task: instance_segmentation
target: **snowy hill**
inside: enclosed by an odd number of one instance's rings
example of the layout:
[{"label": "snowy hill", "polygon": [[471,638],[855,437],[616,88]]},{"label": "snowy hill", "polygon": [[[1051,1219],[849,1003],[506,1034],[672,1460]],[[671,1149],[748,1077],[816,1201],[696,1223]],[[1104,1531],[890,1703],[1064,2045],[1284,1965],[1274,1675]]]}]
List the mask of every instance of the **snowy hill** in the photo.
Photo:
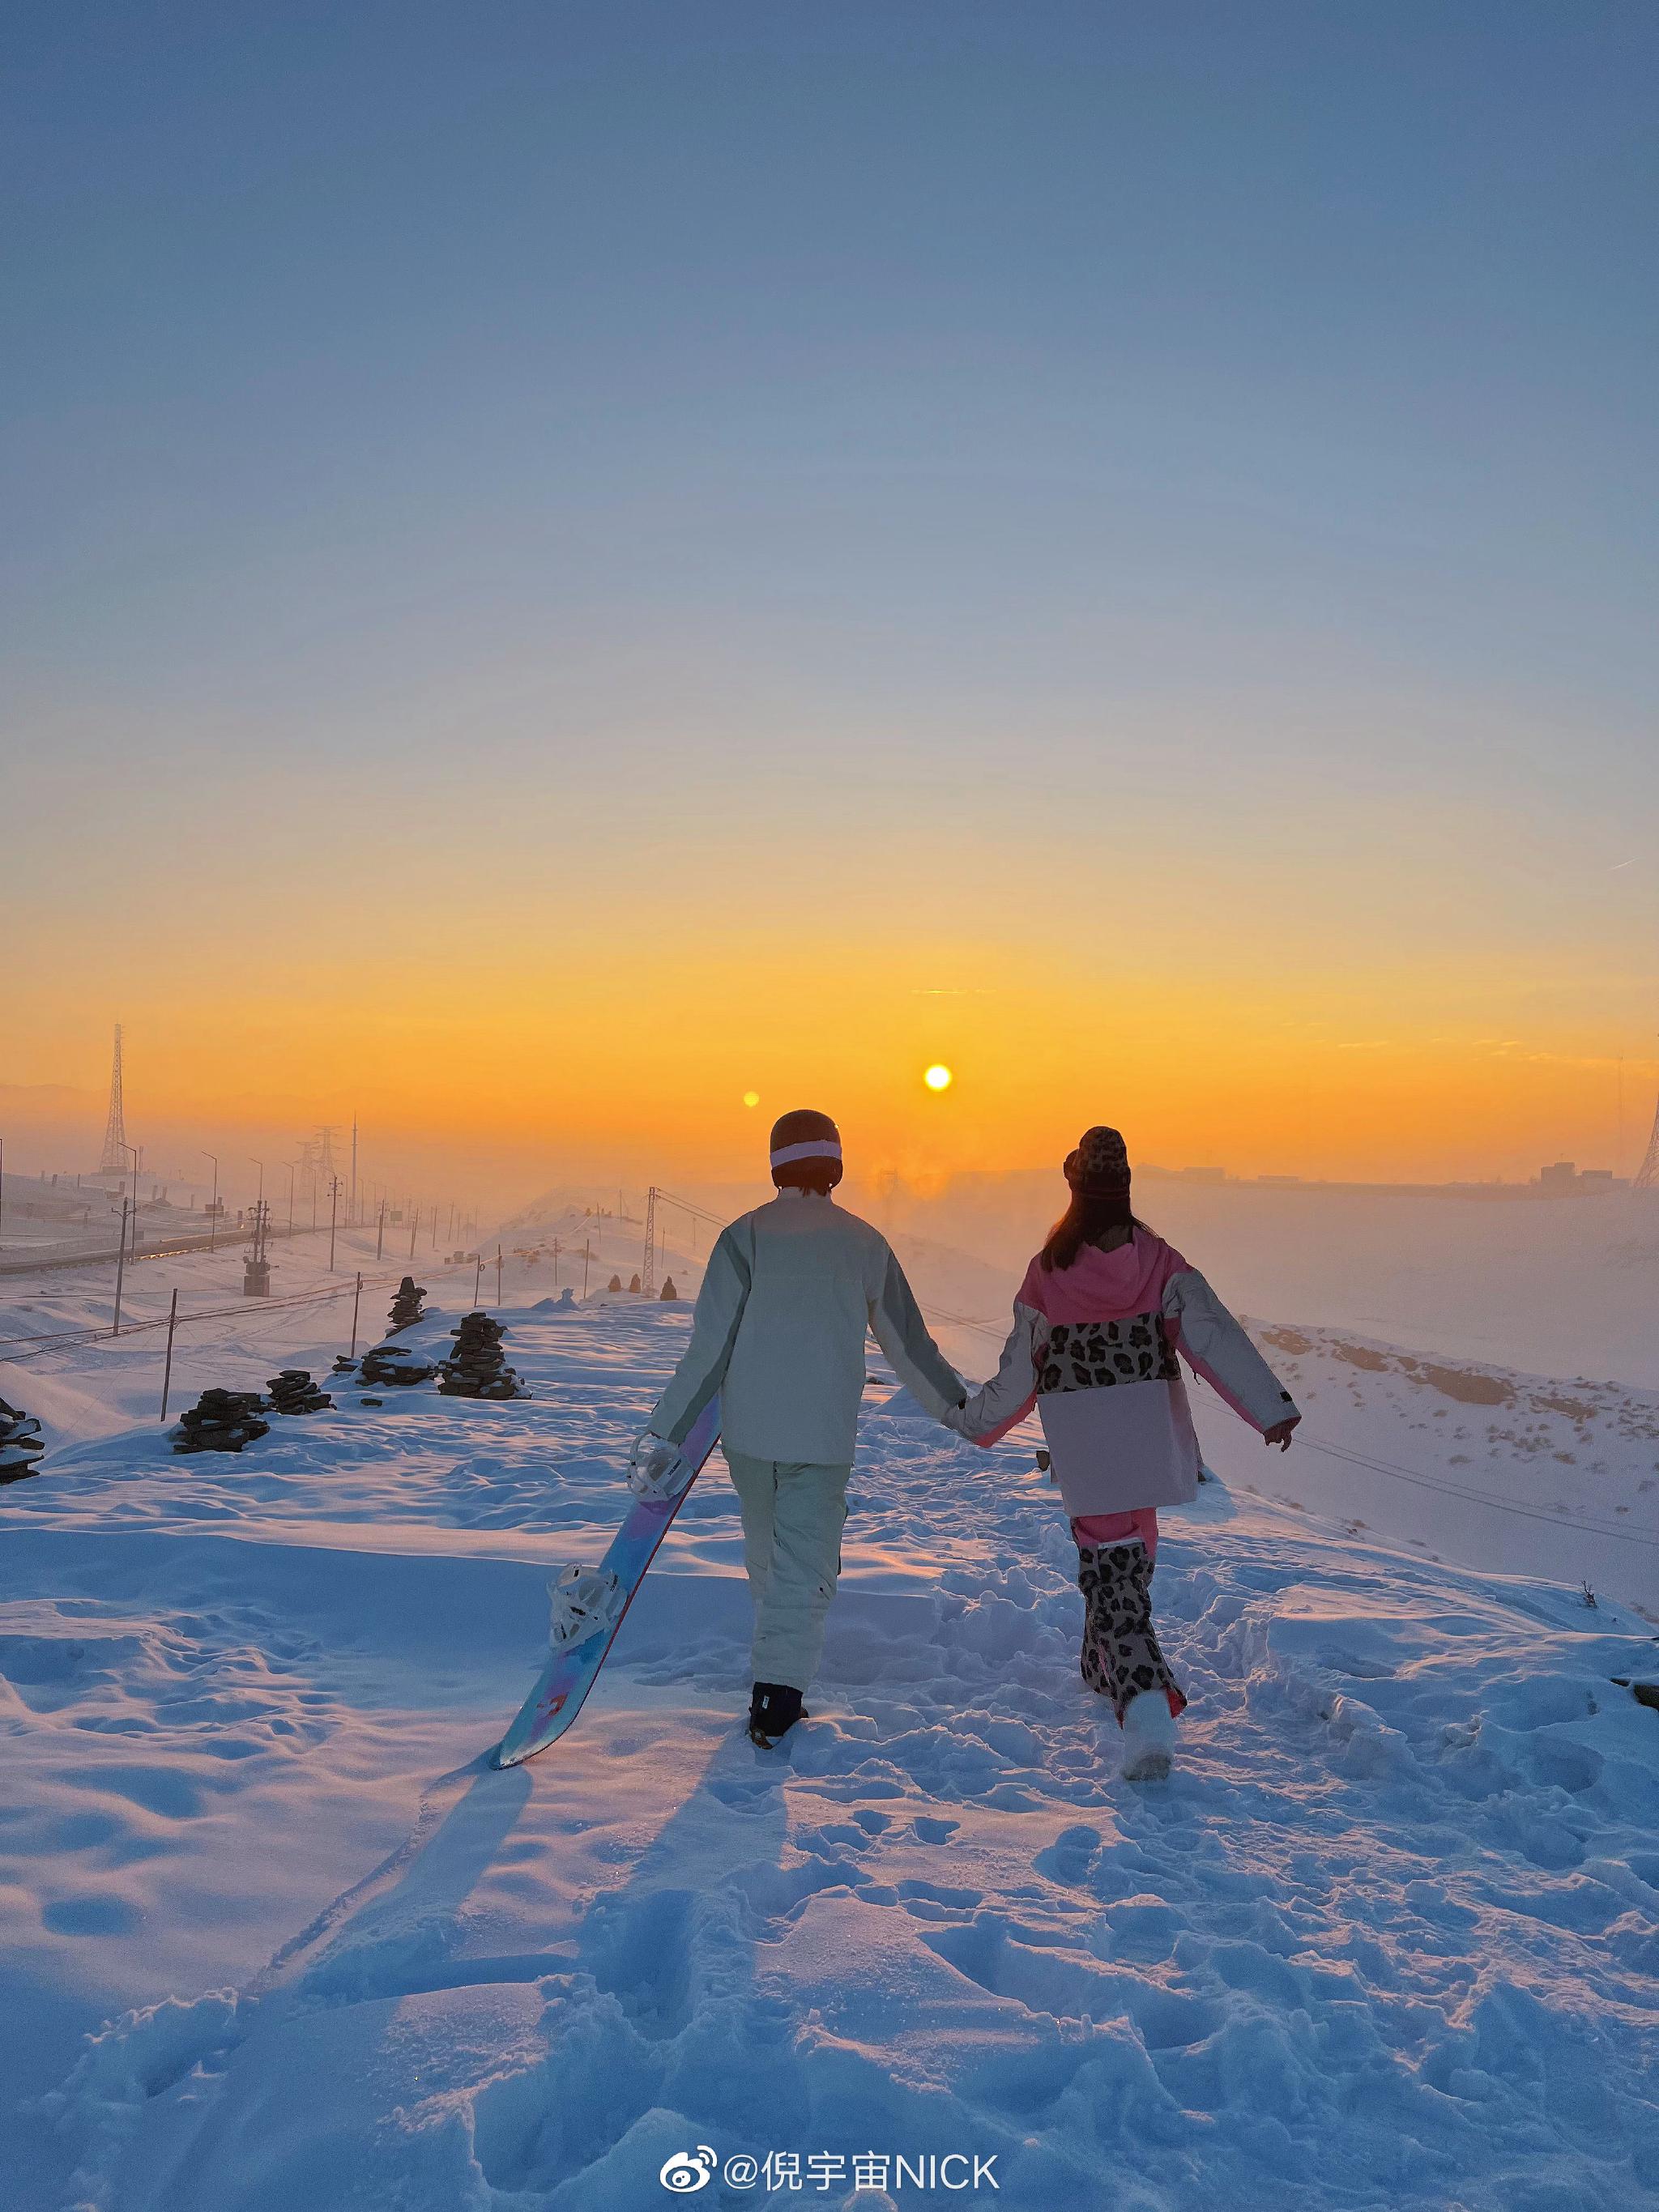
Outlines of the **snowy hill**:
[{"label": "snowy hill", "polygon": [[[703,2203],[848,2203],[921,2199],[895,2160],[994,2160],[976,2200],[1017,2207],[1607,2212],[1659,2191],[1659,2134],[1648,2066],[1659,1954],[1659,1720],[1614,1679],[1659,1675],[1649,1624],[1559,1581],[1455,1568],[1219,1481],[1168,1522],[1156,1589],[1170,1656],[1193,1701],[1172,1780],[1131,1789],[1077,1669],[1073,1553],[1024,1437],[977,1453],[878,1389],[866,1413],[842,1585],[811,1721],[780,1753],[757,1753],[733,1725],[746,1692],[747,1608],[733,1498],[717,1467],[692,1494],[578,1729],[531,1767],[498,1775],[482,1760],[535,1670],[552,1565],[600,1548],[618,1515],[620,1461],[684,1337],[684,1310],[529,1310],[503,1314],[532,1401],[470,1404],[418,1389],[283,1423],[241,1457],[173,1459],[154,1425],[89,1434],[3,1498],[0,1689],[9,1789],[0,1835],[0,2040],[18,2204],[206,2212],[397,2204],[404,2212],[609,2212],[659,2201],[663,2162],[708,2144],[723,2166]],[[1434,1382],[1304,1334],[1298,1386],[1349,1444],[1433,1418]],[[1199,1415],[1212,1463],[1260,1480],[1267,1455],[1208,1401]],[[1534,1428],[1535,1405],[1451,1396],[1449,1419]],[[726,2160],[795,2154],[804,2187],[745,2185]],[[1600,1403],[1557,1418],[1611,1437],[1621,1415]],[[1294,1451],[1272,1474],[1306,1485],[1316,1459]],[[411,1337],[440,1347],[453,1314]]]}]

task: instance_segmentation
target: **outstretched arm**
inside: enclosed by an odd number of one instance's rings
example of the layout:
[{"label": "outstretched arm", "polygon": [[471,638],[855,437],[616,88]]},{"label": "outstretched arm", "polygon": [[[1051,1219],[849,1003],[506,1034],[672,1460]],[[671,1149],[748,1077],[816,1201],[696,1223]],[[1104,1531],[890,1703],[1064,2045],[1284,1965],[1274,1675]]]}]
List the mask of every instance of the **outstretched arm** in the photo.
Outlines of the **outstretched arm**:
[{"label": "outstretched arm", "polygon": [[704,1273],[696,1305],[691,1337],[673,1376],[649,1419],[648,1432],[678,1445],[684,1441],[700,1414],[721,1386],[742,1317],[751,1280],[750,1260],[731,1226],[717,1240]]},{"label": "outstretched arm", "polygon": [[869,1300],[869,1327],[900,1381],[930,1413],[940,1419],[963,1401],[966,1388],[933,1341],[897,1258],[889,1249],[875,1293]]},{"label": "outstretched arm", "polygon": [[1291,1430],[1301,1420],[1299,1411],[1239,1323],[1198,1271],[1186,1268],[1171,1276],[1164,1293],[1162,1310],[1176,1345],[1192,1367],[1246,1421],[1271,1442],[1288,1446]]},{"label": "outstretched arm", "polygon": [[975,1442],[988,1448],[1030,1413],[1036,1401],[1036,1346],[1040,1334],[1046,1336],[1048,1323],[1035,1310],[1016,1302],[1012,1323],[996,1374],[979,1389],[971,1393],[962,1408],[945,1415],[946,1425]]}]

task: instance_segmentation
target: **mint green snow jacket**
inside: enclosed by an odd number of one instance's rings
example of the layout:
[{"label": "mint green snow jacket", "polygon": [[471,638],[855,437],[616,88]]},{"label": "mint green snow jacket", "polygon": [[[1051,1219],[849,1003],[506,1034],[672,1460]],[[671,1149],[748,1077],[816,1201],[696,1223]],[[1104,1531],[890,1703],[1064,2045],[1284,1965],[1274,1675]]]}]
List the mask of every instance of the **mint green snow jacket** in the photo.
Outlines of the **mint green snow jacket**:
[{"label": "mint green snow jacket", "polygon": [[696,1303],[690,1342],[649,1421],[652,1432],[680,1443],[716,1390],[723,1393],[722,1438],[730,1448],[762,1460],[835,1465],[851,1463],[866,1372],[866,1332],[872,1333],[904,1386],[936,1417],[963,1401],[966,1388],[933,1343],[896,1257],[879,1231],[825,1197],[790,1189],[726,1227],[714,1244]]}]

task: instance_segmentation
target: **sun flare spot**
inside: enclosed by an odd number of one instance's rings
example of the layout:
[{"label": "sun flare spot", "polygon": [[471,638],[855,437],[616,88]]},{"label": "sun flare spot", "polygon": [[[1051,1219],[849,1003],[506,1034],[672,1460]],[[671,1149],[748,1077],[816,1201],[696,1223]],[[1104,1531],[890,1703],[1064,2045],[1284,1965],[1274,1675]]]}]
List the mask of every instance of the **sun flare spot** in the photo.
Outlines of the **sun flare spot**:
[{"label": "sun flare spot", "polygon": [[743,1103],[746,1108],[753,1109],[759,1104],[759,1093],[751,1090],[744,1093]]},{"label": "sun flare spot", "polygon": [[942,1091],[950,1086],[953,1079],[952,1072],[949,1067],[942,1064],[935,1063],[925,1071],[923,1080],[929,1089],[937,1092]]}]

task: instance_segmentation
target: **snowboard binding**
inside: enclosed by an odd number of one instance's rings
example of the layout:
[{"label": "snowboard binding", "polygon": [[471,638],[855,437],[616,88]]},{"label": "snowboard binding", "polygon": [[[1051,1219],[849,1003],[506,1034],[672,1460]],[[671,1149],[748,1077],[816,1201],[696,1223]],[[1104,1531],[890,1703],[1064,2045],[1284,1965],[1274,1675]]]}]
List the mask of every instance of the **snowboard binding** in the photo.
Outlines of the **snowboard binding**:
[{"label": "snowboard binding", "polygon": [[548,1586],[552,1606],[549,1642],[551,1650],[559,1654],[599,1632],[613,1628],[620,1618],[624,1601],[620,1580],[614,1571],[570,1563]]},{"label": "snowboard binding", "polygon": [[678,1498],[697,1472],[681,1449],[647,1432],[636,1440],[631,1453],[626,1478],[629,1490],[645,1502],[665,1504]]}]

